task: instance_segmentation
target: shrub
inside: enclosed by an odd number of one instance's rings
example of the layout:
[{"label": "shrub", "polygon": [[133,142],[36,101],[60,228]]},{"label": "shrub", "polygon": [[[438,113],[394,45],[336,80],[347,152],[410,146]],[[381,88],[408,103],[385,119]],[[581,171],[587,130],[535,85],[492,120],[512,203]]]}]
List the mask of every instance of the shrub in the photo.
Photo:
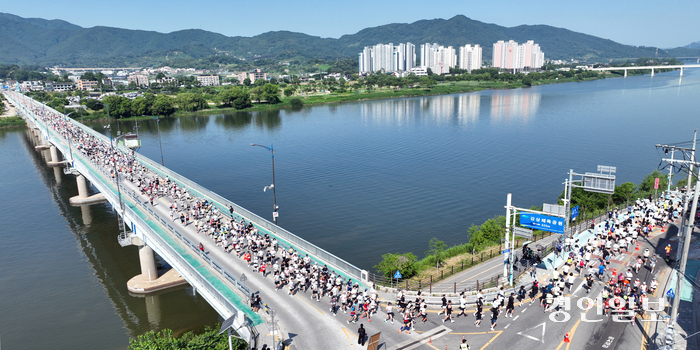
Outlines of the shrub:
[{"label": "shrub", "polygon": [[304,103],[303,102],[300,98],[293,98],[291,99],[290,100],[290,105],[295,108],[299,108],[303,107]]}]

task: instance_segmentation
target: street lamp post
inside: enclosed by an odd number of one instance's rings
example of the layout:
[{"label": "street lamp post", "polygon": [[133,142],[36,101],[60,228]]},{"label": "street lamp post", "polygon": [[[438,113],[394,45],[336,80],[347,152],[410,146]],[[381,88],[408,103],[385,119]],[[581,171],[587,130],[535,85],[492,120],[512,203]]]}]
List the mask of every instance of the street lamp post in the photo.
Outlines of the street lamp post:
[{"label": "street lamp post", "polygon": [[159,120],[161,120],[157,117],[150,117],[153,118],[157,123],[158,135],[160,148],[161,158],[161,165],[164,166],[163,154],[162,149],[162,145],[161,138],[159,130]]},{"label": "street lamp post", "polygon": [[277,225],[278,219],[278,210],[279,208],[276,203],[276,193],[275,178],[274,155],[274,150],[272,145],[269,147],[263,145],[251,143],[250,146],[257,146],[266,149],[271,152],[272,164],[272,186],[265,186],[264,191],[271,188],[273,192],[273,220],[276,226]]}]

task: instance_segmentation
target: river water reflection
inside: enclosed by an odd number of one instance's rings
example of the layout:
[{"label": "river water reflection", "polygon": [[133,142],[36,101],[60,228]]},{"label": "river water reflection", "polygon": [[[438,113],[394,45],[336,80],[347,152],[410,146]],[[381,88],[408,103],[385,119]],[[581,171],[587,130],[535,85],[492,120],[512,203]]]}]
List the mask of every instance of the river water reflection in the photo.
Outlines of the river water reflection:
[{"label": "river water reflection", "polygon": [[[466,241],[469,226],[504,213],[506,193],[513,193],[514,204],[521,207],[554,202],[562,190],[567,171],[595,171],[598,164],[617,166],[618,182],[638,182],[658,165],[660,156],[652,145],[691,140],[693,130],[700,125],[700,72],[686,70],[682,81],[677,72],[579,83],[558,84],[522,89],[329,105],[293,110],[236,113],[163,119],[159,124],[165,165],[264,217],[271,219],[272,195],[261,190],[272,182],[269,153],[249,143],[274,145],[280,225],[360,267],[371,270],[383,253],[411,251],[422,257],[431,237],[438,237],[450,245]],[[0,131],[0,168],[4,247],[9,247],[0,257],[0,337],[7,348],[125,348],[130,337],[161,326],[183,330],[217,322],[215,311],[187,288],[144,299],[129,295],[124,283],[139,271],[136,248],[118,246],[116,217],[107,204],[83,208],[67,206],[67,199],[77,192],[74,180],[43,165],[44,157],[32,149],[22,131]],[[139,122],[143,146],[140,152],[154,160],[161,158],[156,122]],[[119,123],[123,132],[134,130],[135,123]]]}]

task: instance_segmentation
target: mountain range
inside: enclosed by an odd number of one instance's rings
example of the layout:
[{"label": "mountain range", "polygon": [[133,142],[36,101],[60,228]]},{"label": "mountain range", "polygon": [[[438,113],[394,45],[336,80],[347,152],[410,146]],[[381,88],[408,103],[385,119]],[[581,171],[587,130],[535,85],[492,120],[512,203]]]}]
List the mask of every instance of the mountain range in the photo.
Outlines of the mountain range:
[{"label": "mountain range", "polygon": [[[282,60],[297,58],[308,59],[321,59],[356,58],[363,47],[383,43],[411,42],[416,45],[416,54],[420,55],[419,45],[427,42],[456,47],[468,44],[482,45],[484,60],[490,60],[493,43],[499,40],[534,41],[539,44],[548,59],[576,59],[590,62],[618,58],[654,57],[658,48],[625,45],[610,40],[547,25],[526,25],[507,27],[482,22],[459,15],[449,19],[422,20],[412,23],[391,24],[370,28],[334,39],[286,31],[267,32],[253,37],[230,36],[194,29],[165,33],[98,26],[86,28],[60,20],[25,18],[0,12],[0,63],[25,65],[64,66],[156,66],[179,60],[205,59],[222,64],[229,64],[241,59],[272,58]],[[695,43],[685,47],[658,51],[658,56],[700,56],[700,47]]]}]

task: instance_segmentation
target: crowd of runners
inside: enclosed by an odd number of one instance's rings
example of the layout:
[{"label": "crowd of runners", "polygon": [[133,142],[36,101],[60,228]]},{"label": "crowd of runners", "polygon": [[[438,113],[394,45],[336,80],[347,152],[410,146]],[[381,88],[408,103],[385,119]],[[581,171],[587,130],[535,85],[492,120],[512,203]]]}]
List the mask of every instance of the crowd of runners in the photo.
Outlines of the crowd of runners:
[{"label": "crowd of runners", "polygon": [[[612,314],[633,321],[635,316],[649,310],[648,297],[656,292],[658,282],[655,276],[657,262],[661,255],[646,248],[640,250],[640,238],[648,238],[654,228],[663,227],[682,214],[681,204],[670,199],[664,200],[639,199],[623,214],[617,210],[609,212],[607,220],[600,225],[590,225],[594,236],[583,242],[575,238],[567,239],[563,242],[564,266],[552,272],[552,277],[544,282],[534,280],[529,291],[522,285],[516,292],[506,293],[502,287],[491,300],[486,300],[480,290],[477,295],[476,310],[467,312],[467,298],[463,292],[455,303],[443,294],[441,311],[437,314],[443,323],[472,315],[474,326],[479,327],[486,316],[490,316],[490,329],[494,330],[501,315],[512,318],[516,305],[520,307],[530,299],[529,304],[538,303],[544,312],[561,312],[565,304],[565,293],[571,291],[578,278],[584,279],[581,285],[589,294],[595,282],[602,284],[600,298],[604,314],[608,317]],[[428,317],[426,300],[419,290],[414,300],[407,300],[408,296],[399,289],[395,302],[387,304],[385,320],[393,323],[396,311],[400,316],[402,322],[399,332],[410,333],[418,322],[425,323]],[[622,259],[628,254],[627,262],[631,260],[628,268],[618,270],[617,264],[624,266],[618,259]],[[665,260],[671,258],[671,244],[664,247]],[[459,305],[457,313],[453,305]],[[649,273],[643,273],[645,268]]]},{"label": "crowd of runners", "polygon": [[[330,310],[335,317],[341,310],[348,315],[347,324],[366,319],[368,323],[380,309],[377,291],[363,288],[325,266],[320,266],[307,255],[303,256],[293,249],[281,247],[276,238],[261,233],[256,226],[235,215],[232,207],[228,214],[219,210],[212,202],[195,196],[187,189],[168,178],[152,172],[130,154],[103,141],[71,123],[66,117],[31,106],[33,113],[66,139],[70,139],[74,150],[83,154],[95,164],[106,169],[113,178],[118,175],[135,186],[152,206],[158,199],[169,206],[170,219],[186,227],[193,226],[196,233],[214,241],[219,249],[243,259],[250,268],[265,277],[270,276],[276,291],[286,287],[289,295],[304,292],[319,303],[323,297],[328,297]],[[623,213],[616,210],[609,213],[607,220],[599,225],[591,224],[593,236],[584,242],[574,238],[568,238],[561,243],[566,264],[552,273],[552,278],[542,282],[535,280],[528,291],[523,285],[515,293],[506,293],[502,288],[493,299],[487,301],[479,291],[474,313],[467,311],[467,297],[463,293],[455,302],[459,311],[453,310],[453,302],[443,295],[441,311],[436,315],[444,322],[454,322],[462,317],[474,317],[474,327],[480,327],[482,320],[490,313],[490,329],[497,327],[499,318],[505,309],[505,317],[513,317],[513,310],[529,300],[530,305],[537,301],[544,312],[559,312],[564,304],[565,291],[570,293],[578,277],[586,282],[582,285],[588,293],[596,282],[603,284],[601,295],[605,314],[625,312],[633,322],[635,314],[647,309],[645,296],[655,293],[658,286],[655,267],[662,253],[638,248],[640,238],[647,238],[655,227],[662,227],[682,214],[681,204],[672,200],[639,199]],[[425,323],[428,319],[428,305],[420,290],[414,298],[399,290],[394,301],[382,306],[384,322],[400,322],[399,332],[411,333],[418,322]],[[633,262],[627,267],[618,269],[625,254]],[[671,259],[671,245],[664,247],[665,259]],[[252,298],[252,305],[256,311],[261,302],[259,298]]]},{"label": "crowd of runners", "polygon": [[[287,250],[279,244],[276,238],[260,232],[256,226],[242,218],[236,218],[233,207],[229,207],[228,215],[220,210],[211,202],[205,199],[192,195],[191,191],[167,177],[158,174],[150,170],[136,159],[133,153],[125,152],[109,143],[103,141],[71,123],[68,118],[37,106],[30,106],[31,112],[66,139],[70,140],[73,151],[81,153],[93,163],[107,171],[113,179],[117,176],[134,185],[153,207],[163,203],[168,206],[171,220],[185,227],[193,226],[196,233],[214,241],[219,249],[243,259],[250,268],[264,277],[271,276],[276,290],[286,287],[290,296],[300,292],[309,292],[310,298],[320,302],[323,296],[330,297],[331,309],[335,316],[340,309],[351,314],[350,322],[355,322],[358,318],[366,318],[370,322],[370,315],[377,310],[377,291],[360,290],[359,284],[314,261],[307,255],[303,256],[290,246]],[[251,306],[257,311],[261,302],[259,296],[251,299]],[[204,245],[199,242],[198,249],[205,251]]]}]

